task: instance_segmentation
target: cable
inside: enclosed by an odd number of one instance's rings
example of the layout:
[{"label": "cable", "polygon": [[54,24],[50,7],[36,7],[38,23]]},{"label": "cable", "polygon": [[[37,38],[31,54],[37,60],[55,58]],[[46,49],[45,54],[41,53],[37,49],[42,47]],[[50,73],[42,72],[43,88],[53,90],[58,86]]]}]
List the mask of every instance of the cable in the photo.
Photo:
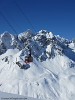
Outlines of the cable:
[{"label": "cable", "polygon": [[15,0],[14,1],[15,3],[24,16],[27,20],[31,26],[34,30],[36,32],[35,28],[33,26],[29,20],[23,12],[21,8],[19,6]]},{"label": "cable", "polygon": [[0,14],[5,20],[12,29],[14,32],[18,34],[13,27],[9,22],[0,11]]},{"label": "cable", "polygon": [[23,33],[23,31],[21,29],[14,20],[6,10],[1,4],[0,4],[3,8],[5,11],[5,13],[6,11],[9,16],[17,26]]}]

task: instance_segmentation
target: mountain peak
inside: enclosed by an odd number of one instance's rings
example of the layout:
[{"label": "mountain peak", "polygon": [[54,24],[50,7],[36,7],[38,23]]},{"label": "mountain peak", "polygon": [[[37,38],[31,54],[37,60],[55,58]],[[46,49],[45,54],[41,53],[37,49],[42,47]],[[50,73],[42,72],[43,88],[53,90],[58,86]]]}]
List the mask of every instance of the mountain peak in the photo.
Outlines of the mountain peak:
[{"label": "mountain peak", "polygon": [[11,34],[7,31],[5,31],[5,32],[1,34],[1,38],[3,36],[7,36]]},{"label": "mountain peak", "polygon": [[47,33],[49,31],[45,30],[40,30],[39,33]]}]

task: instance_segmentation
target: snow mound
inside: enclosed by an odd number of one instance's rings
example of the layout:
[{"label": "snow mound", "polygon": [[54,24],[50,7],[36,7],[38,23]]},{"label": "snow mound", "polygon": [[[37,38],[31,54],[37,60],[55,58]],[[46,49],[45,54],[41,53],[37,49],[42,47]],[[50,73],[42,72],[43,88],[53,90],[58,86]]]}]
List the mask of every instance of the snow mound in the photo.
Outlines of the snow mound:
[{"label": "snow mound", "polygon": [[[5,99],[9,99],[9,100],[11,99],[15,100],[13,99],[22,100],[20,99],[25,100],[39,100],[35,98],[27,97],[20,95],[14,94],[3,92],[0,91],[0,100]],[[39,99],[42,100],[44,99]]]}]

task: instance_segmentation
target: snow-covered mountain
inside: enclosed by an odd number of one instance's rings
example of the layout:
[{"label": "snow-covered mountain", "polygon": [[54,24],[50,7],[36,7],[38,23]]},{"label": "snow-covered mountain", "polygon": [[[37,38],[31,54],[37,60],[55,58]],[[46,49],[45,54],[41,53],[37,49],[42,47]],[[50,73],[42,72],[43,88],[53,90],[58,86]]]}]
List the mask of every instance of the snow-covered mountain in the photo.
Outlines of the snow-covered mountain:
[{"label": "snow-covered mountain", "polygon": [[[45,30],[42,30],[38,32],[35,34],[30,30],[28,30],[24,32],[17,35],[13,35],[7,32],[4,32],[4,33],[0,35],[0,91],[16,94],[42,99],[49,100],[75,100],[75,39],[71,40],[70,41],[58,35],[53,35],[52,32],[49,32]],[[29,63],[25,63],[25,56],[27,56],[28,55],[27,46],[31,49],[31,53],[33,58],[33,62]]]}]

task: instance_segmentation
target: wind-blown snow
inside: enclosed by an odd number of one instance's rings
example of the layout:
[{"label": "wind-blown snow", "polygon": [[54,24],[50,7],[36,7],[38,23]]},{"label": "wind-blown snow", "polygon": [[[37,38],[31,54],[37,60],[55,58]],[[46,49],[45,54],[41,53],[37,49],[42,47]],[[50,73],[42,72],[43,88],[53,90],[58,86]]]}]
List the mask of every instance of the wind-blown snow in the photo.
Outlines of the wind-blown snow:
[{"label": "wind-blown snow", "polygon": [[[0,41],[0,64],[0,91],[16,94],[22,95],[24,96],[31,97],[48,100],[75,100],[75,59],[75,51],[74,46],[75,48],[75,42],[73,41],[66,40],[66,39],[57,35],[57,36],[52,34],[52,33],[45,30],[38,31],[36,35],[33,34],[32,31],[28,30],[25,32],[21,33],[18,35],[14,35],[14,36],[7,32],[1,34]],[[29,63],[25,63],[25,56],[27,56],[27,46],[29,46],[31,50],[33,59],[33,62]],[[9,40],[6,43],[4,39],[5,38]],[[13,43],[13,47],[12,45]]]}]

